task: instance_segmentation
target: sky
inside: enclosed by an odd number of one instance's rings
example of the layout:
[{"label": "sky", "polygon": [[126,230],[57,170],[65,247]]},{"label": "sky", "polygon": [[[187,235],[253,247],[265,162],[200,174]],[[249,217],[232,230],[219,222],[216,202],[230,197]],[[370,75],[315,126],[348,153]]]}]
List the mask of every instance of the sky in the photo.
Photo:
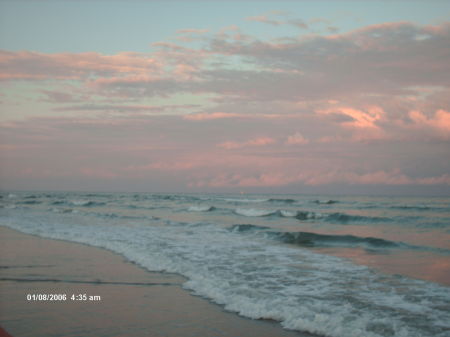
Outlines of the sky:
[{"label": "sky", "polygon": [[96,191],[288,193],[450,195],[450,1],[307,1],[192,1],[110,1],[52,0],[0,1],[0,190],[61,190]]}]

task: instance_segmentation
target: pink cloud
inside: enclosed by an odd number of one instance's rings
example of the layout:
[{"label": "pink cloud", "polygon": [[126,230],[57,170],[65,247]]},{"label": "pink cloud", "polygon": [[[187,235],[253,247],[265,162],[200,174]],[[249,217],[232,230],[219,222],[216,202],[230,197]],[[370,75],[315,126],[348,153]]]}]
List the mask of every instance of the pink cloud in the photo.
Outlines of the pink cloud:
[{"label": "pink cloud", "polygon": [[264,15],[260,15],[258,16],[247,17],[246,20],[249,21],[253,21],[268,24],[276,26],[283,24],[283,22],[281,21],[269,19],[268,16]]},{"label": "pink cloud", "polygon": [[25,51],[16,52],[0,51],[0,79],[4,80],[25,79],[83,79],[90,75],[103,76],[109,76],[113,74],[124,74],[128,73],[139,74],[146,74],[160,70],[161,65],[156,59],[143,54],[128,52],[121,53],[114,55],[104,55],[95,52],[79,53],[70,53],[47,54]]},{"label": "pink cloud", "polygon": [[275,141],[273,138],[267,137],[260,137],[262,138],[258,138],[250,140],[245,144],[252,146],[262,146],[275,143]]},{"label": "pink cloud", "polygon": [[416,181],[418,184],[425,185],[450,185],[450,174],[443,174],[443,175],[435,177],[429,177],[416,179]]},{"label": "pink cloud", "polygon": [[288,137],[285,143],[289,145],[305,145],[309,143],[309,140],[304,137],[300,132],[296,132],[295,134],[288,136]]},{"label": "pink cloud", "polygon": [[234,142],[230,141],[229,141],[218,144],[217,146],[227,150],[235,149],[240,148],[244,146],[246,146],[241,143]]},{"label": "pink cloud", "polygon": [[311,171],[306,171],[294,174],[286,172],[279,171],[256,173],[222,173],[207,179],[201,179],[190,182],[191,186],[228,187],[276,187],[285,186],[291,184],[303,184],[313,186],[332,184],[339,184],[386,185],[409,185],[413,184],[418,185],[450,185],[450,176],[446,174],[436,177],[431,177],[414,179],[407,176],[397,169],[389,171],[379,171],[363,173],[347,172],[336,170],[332,171],[316,170],[315,172]]},{"label": "pink cloud", "polygon": [[[379,123],[386,120],[386,113],[380,106],[370,106],[364,109],[365,110],[346,107],[337,107],[333,102],[332,107],[325,109],[319,109],[315,111],[319,114],[335,116],[343,115],[351,120],[345,120],[340,122],[340,125],[345,128],[353,130],[352,139],[355,141],[359,141],[383,139],[387,138],[386,132],[380,127]],[[322,142],[326,142],[326,139],[332,139],[328,136],[322,139]]]},{"label": "pink cloud", "polygon": [[228,150],[241,148],[251,146],[263,146],[276,143],[275,139],[268,137],[261,137],[253,139],[243,142],[239,142],[229,141],[218,144],[217,146]]},{"label": "pink cloud", "polygon": [[166,170],[175,171],[181,171],[190,170],[196,167],[198,167],[198,163],[194,162],[190,162],[186,160],[181,161],[172,161],[168,162],[160,161],[144,165],[134,165],[124,168],[124,171],[131,172],[142,172],[155,170],[168,171]]},{"label": "pink cloud", "polygon": [[219,187],[266,187],[283,186],[288,184],[294,182],[294,180],[285,175],[278,173],[264,173],[254,176],[249,176],[238,174],[222,174],[212,178],[212,179],[205,181],[200,181],[196,184],[200,186]]},{"label": "pink cloud", "polygon": [[320,114],[333,114],[340,113],[349,117],[353,120],[347,121],[341,123],[343,126],[353,128],[360,129],[358,128],[367,129],[379,129],[378,125],[375,124],[382,119],[385,114],[382,108],[375,106],[371,106],[366,109],[366,111],[356,109],[348,107],[334,107],[327,109],[316,111]]},{"label": "pink cloud", "polygon": [[211,113],[200,113],[190,114],[183,116],[184,119],[189,120],[197,121],[210,120],[220,119],[229,118],[235,118],[240,116],[241,115],[235,113],[219,112],[213,112]]},{"label": "pink cloud", "polygon": [[428,117],[420,111],[409,111],[409,117],[413,122],[415,128],[431,128],[437,132],[446,139],[450,139],[450,112],[441,109],[435,112],[434,116]]}]

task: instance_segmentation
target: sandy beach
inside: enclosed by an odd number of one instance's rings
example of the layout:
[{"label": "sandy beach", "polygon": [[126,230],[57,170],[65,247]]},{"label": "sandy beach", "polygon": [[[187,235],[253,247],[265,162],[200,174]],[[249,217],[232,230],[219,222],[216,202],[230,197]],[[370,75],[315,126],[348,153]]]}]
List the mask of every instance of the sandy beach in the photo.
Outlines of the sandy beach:
[{"label": "sandy beach", "polygon": [[[123,257],[102,249],[63,241],[50,240],[20,233],[8,228],[0,227],[0,326],[14,337],[39,336],[183,336],[262,336],[270,337],[301,336],[299,333],[282,329],[278,323],[267,321],[246,319],[225,311],[220,307],[202,298],[193,296],[181,287],[184,279],[177,275],[170,274],[152,273],[126,261]],[[37,300],[44,294],[66,294],[66,300]]]}]

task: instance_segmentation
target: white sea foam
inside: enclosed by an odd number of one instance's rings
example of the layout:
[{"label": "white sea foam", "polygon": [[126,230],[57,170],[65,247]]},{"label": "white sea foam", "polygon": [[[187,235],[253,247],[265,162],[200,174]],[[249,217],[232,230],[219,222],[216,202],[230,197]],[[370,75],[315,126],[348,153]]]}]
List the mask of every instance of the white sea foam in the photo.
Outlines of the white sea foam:
[{"label": "white sea foam", "polygon": [[181,225],[151,226],[147,220],[145,224],[116,222],[98,219],[94,225],[91,218],[81,214],[57,214],[49,212],[4,210],[1,217],[2,224],[25,232],[52,238],[69,240],[106,248],[123,255],[128,259],[150,270],[179,273],[189,279],[183,287],[222,305],[226,309],[254,319],[265,318],[277,320],[287,329],[299,330],[334,337],[385,337],[390,336],[411,337],[448,336],[449,329],[450,293],[449,288],[397,276],[380,275],[362,266],[357,266],[341,259],[275,243],[250,234],[244,236],[212,224],[200,226],[185,226]]},{"label": "white sea foam", "polygon": [[280,212],[281,216],[286,217],[296,217],[298,214],[298,212],[296,211],[280,210]]},{"label": "white sea foam", "polygon": [[205,212],[213,210],[214,208],[213,206],[205,205],[199,205],[195,206],[190,206],[188,209],[188,211],[195,212]]},{"label": "white sea foam", "polygon": [[276,211],[269,210],[263,209],[257,209],[249,208],[251,209],[241,208],[237,208],[235,211],[236,214],[251,217],[258,217],[271,215],[276,213]]},{"label": "white sea foam", "polygon": [[69,202],[73,205],[78,206],[86,206],[90,204],[91,203],[93,203],[89,200],[72,200]]}]

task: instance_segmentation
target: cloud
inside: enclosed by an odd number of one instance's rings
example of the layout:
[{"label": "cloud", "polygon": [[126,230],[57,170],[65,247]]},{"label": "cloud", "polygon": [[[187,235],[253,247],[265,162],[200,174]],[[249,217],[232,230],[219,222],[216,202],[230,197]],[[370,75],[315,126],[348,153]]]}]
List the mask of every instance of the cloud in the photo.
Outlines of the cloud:
[{"label": "cloud", "polygon": [[196,162],[191,162],[184,160],[182,161],[173,161],[169,162],[159,161],[153,163],[142,165],[134,165],[124,168],[124,171],[129,172],[135,173],[140,172],[146,172],[154,170],[165,171],[175,171],[177,172],[182,171],[191,170],[199,166]]},{"label": "cloud", "polygon": [[228,118],[235,118],[240,117],[240,115],[235,113],[219,112],[214,112],[210,113],[198,113],[190,114],[183,116],[184,119],[189,120],[197,121],[210,120]]},{"label": "cloud", "polygon": [[105,114],[109,112],[124,114],[128,116],[132,114],[143,114],[150,113],[155,115],[164,113],[166,115],[174,114],[178,115],[199,107],[199,105],[192,104],[176,105],[161,105],[157,106],[147,105],[134,105],[112,104],[82,104],[76,105],[66,106],[55,108],[56,111],[72,111],[83,112],[87,111],[92,112],[99,112]]},{"label": "cloud", "polygon": [[288,23],[300,29],[308,29],[309,27],[309,25],[302,20],[300,19],[291,19],[293,20],[289,20]]},{"label": "cloud", "polygon": [[[0,77],[3,81],[2,110],[9,113],[0,127],[2,145],[0,149],[6,173],[21,179],[28,173],[35,178],[59,174],[68,177],[133,179],[138,176],[152,182],[197,186],[286,186],[296,184],[315,186],[331,184],[388,185],[448,185],[450,125],[450,50],[450,23],[424,26],[405,22],[372,25],[348,32],[330,35],[306,34],[264,39],[246,35],[236,25],[211,34],[195,29],[179,30],[178,35],[202,37],[202,44],[178,44],[165,41],[153,44],[151,53],[121,53],[110,55],[95,53],[65,53],[47,54],[28,51],[0,51]],[[276,12],[252,19],[274,26],[282,24],[295,25],[305,30],[316,23],[291,20],[288,16],[276,17],[277,24],[268,22]],[[332,24],[320,22],[324,28]]]},{"label": "cloud", "polygon": [[[233,34],[224,33],[205,38],[206,48],[189,48],[166,42],[153,43],[155,51],[150,54],[124,53],[113,55],[103,55],[98,53],[60,54],[46,54],[31,52],[0,52],[1,79],[5,80],[22,79],[37,79],[78,80],[100,95],[126,97],[158,96],[165,97],[179,93],[212,94],[221,99],[230,99],[250,102],[263,101],[335,100],[347,97],[368,99],[377,95],[392,97],[419,94],[415,88],[431,86],[450,88],[450,81],[448,76],[450,52],[444,46],[450,43],[450,23],[432,26],[420,26],[405,22],[372,25],[346,33],[329,36],[308,35],[281,40],[261,40],[247,36],[243,38],[237,36],[238,28],[234,27]],[[203,30],[187,29],[179,32],[194,33]]]},{"label": "cloud", "polygon": [[269,19],[267,15],[258,15],[260,16],[256,16],[248,17],[245,19],[248,21],[253,21],[267,24],[275,26],[278,26],[284,23],[281,21],[270,19]]},{"label": "cloud", "polygon": [[252,146],[262,146],[275,143],[275,141],[273,138],[267,137],[259,137],[261,138],[252,139],[246,142],[247,145]]},{"label": "cloud", "polygon": [[44,101],[54,103],[63,103],[72,102],[76,101],[76,100],[73,94],[62,91],[50,90],[42,90],[41,92],[46,95],[46,99],[44,99]]},{"label": "cloud", "polygon": [[421,185],[450,185],[450,174],[444,174],[440,176],[428,177],[424,178],[420,178],[416,179],[416,183],[420,184]]},{"label": "cloud", "polygon": [[121,53],[114,55],[104,55],[95,52],[79,53],[78,54],[72,53],[48,54],[26,51],[12,52],[11,51],[0,51],[0,80],[16,80],[20,79],[39,80],[51,79],[68,80],[74,80],[85,79],[91,76],[109,76],[129,73],[138,74],[146,74],[156,72],[160,70],[160,65],[156,59],[143,54],[128,52]]},{"label": "cloud", "polygon": [[413,128],[428,128],[444,137],[446,139],[450,139],[450,112],[441,109],[435,112],[434,116],[428,117],[420,111],[409,111],[409,117],[413,123]]},{"label": "cloud", "polygon": [[[430,27],[419,26],[404,22],[375,25],[343,34],[324,36],[315,35],[279,43],[267,41],[252,40],[247,43],[216,39],[211,40],[210,49],[216,53],[240,55],[260,66],[269,69],[275,66],[291,73],[292,77],[284,77],[277,74],[272,74],[278,81],[279,87],[286,89],[293,85],[298,89],[296,94],[291,94],[292,98],[302,97],[312,99],[317,97],[330,98],[338,97],[344,94],[402,94],[410,92],[410,86],[425,85],[450,86],[450,80],[444,75],[450,71],[448,60],[450,56],[449,51],[443,46],[450,41],[450,24]],[[248,74],[240,73],[238,75],[243,75],[241,79],[248,78]],[[425,34],[430,37],[424,39],[417,39]],[[302,70],[296,76],[294,70]]]},{"label": "cloud", "polygon": [[365,111],[347,107],[333,107],[323,110],[318,110],[317,113],[322,114],[338,116],[340,114],[350,119],[351,120],[345,119],[340,122],[341,126],[354,130],[354,140],[373,139],[380,139],[385,138],[385,134],[378,124],[385,116],[385,112],[381,107],[375,106],[368,106]]},{"label": "cloud", "polygon": [[201,38],[201,34],[202,36],[210,31],[207,29],[197,29],[192,28],[188,29],[181,29],[176,31],[177,34],[180,34],[174,38],[180,41],[187,42],[191,42]]},{"label": "cloud", "polygon": [[209,32],[209,30],[207,29],[200,29],[191,28],[187,29],[181,29],[176,31],[176,33],[181,34],[203,34]]},{"label": "cloud", "polygon": [[[287,13],[280,11],[272,11],[261,15],[249,17],[246,18],[247,21],[251,21],[258,22],[274,26],[291,25],[297,28],[302,29],[308,29],[309,25],[306,22],[299,18],[295,19],[287,19]],[[279,20],[271,19],[270,16],[280,16],[286,18],[283,20]]]},{"label": "cloud", "polygon": [[305,182],[308,185],[320,185],[334,183],[362,184],[367,185],[376,185],[380,184],[385,185],[401,185],[414,184],[413,180],[404,174],[399,169],[395,169],[390,171],[383,171],[385,170],[364,173],[346,172],[335,170],[324,173],[319,173],[313,176],[308,177]]},{"label": "cloud", "polygon": [[304,137],[300,132],[296,132],[295,134],[288,136],[288,137],[285,143],[289,145],[305,145],[309,143],[309,140]]},{"label": "cloud", "polygon": [[243,142],[239,142],[229,141],[218,144],[217,146],[223,148],[227,150],[236,149],[251,146],[263,146],[276,143],[275,139],[268,137],[258,137],[260,138],[251,139],[247,141]]},{"label": "cloud", "polygon": [[316,186],[334,184],[350,184],[373,185],[392,185],[396,186],[403,185],[439,185],[441,184],[450,185],[450,176],[446,174],[441,176],[413,179],[400,172],[397,168],[390,171],[379,171],[363,173],[348,172],[344,172],[336,170],[327,172],[319,170],[315,172],[310,171],[294,174],[288,174],[285,172],[275,171],[252,174],[228,173],[222,173],[207,179],[190,182],[192,186],[227,187],[276,187],[285,186],[293,184],[301,184],[309,186]]}]

